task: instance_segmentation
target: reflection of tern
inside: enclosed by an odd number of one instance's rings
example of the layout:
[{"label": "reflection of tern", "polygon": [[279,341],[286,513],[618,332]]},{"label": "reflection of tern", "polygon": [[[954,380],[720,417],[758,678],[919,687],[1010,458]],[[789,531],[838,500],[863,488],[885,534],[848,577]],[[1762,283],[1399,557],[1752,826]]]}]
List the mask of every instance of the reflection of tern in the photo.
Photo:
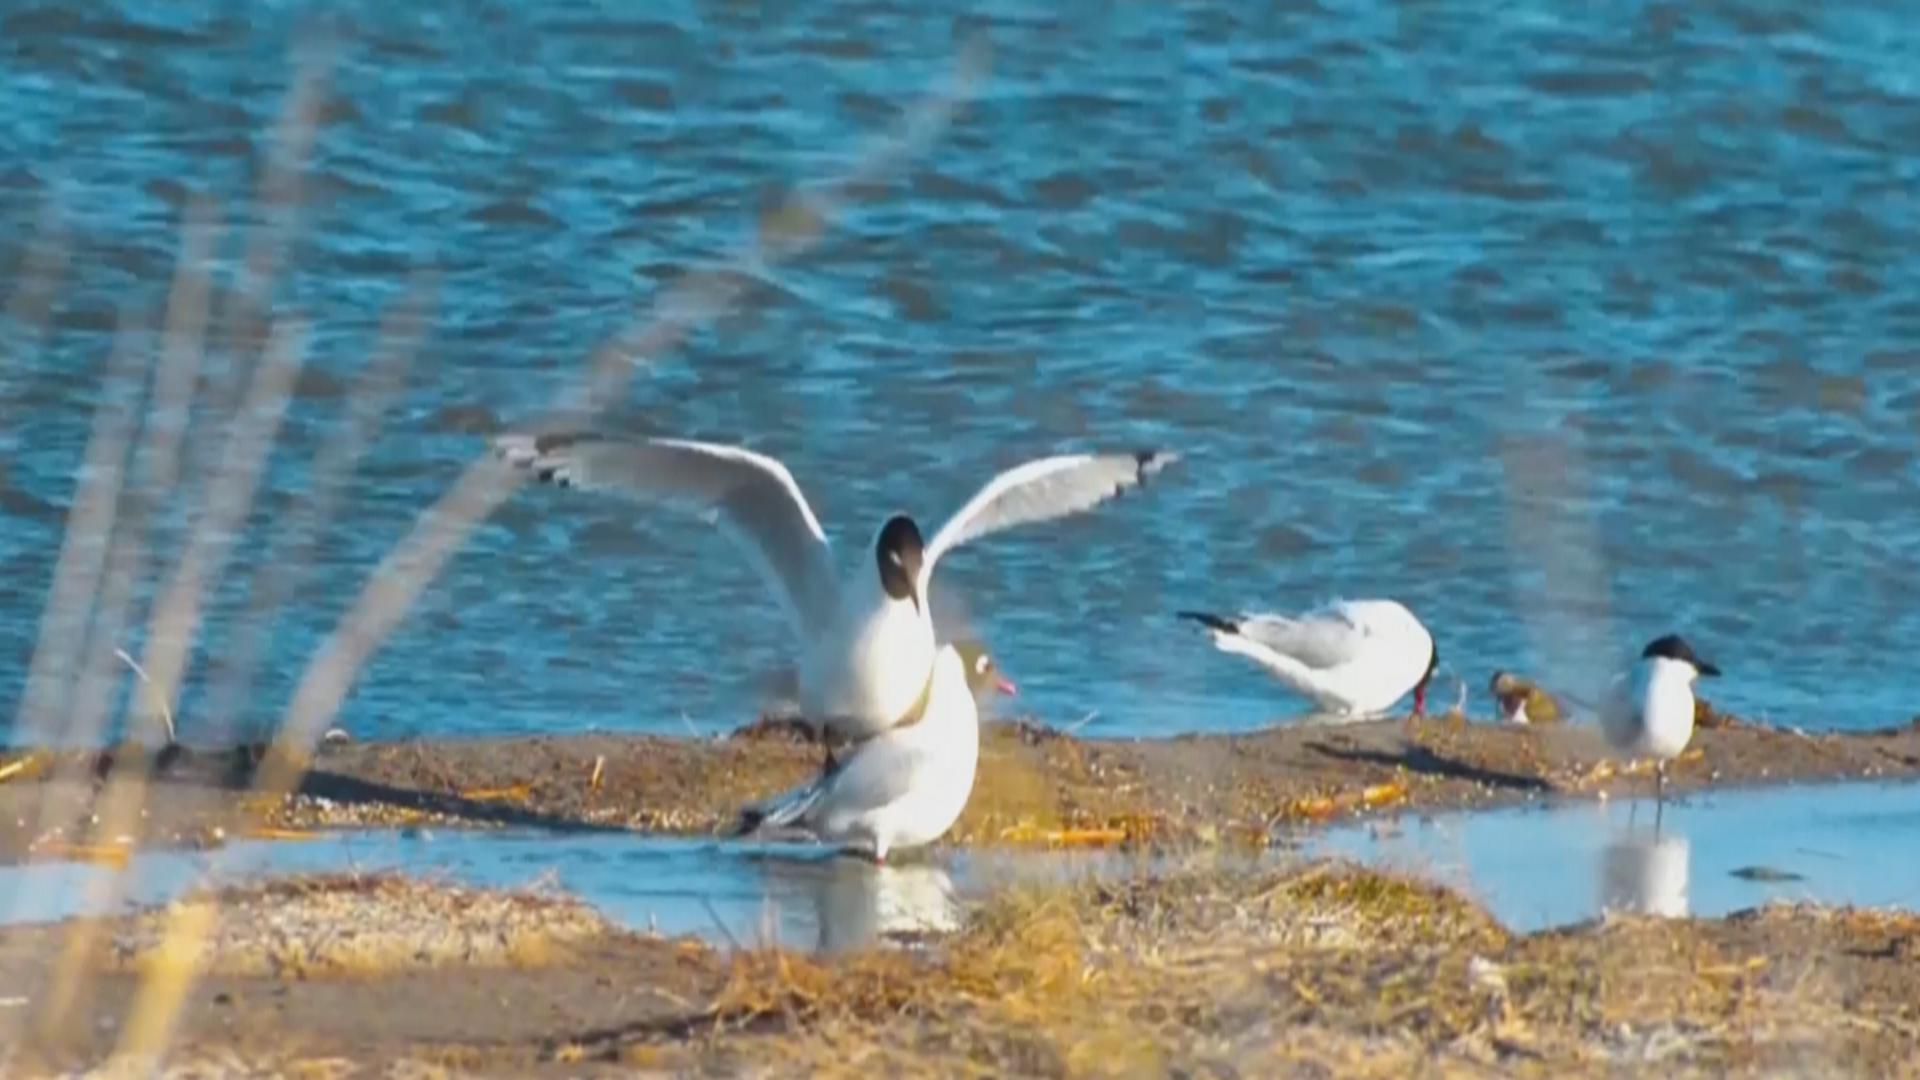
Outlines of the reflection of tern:
[{"label": "reflection of tern", "polygon": [[818,928],[817,951],[842,952],[870,947],[888,936],[951,933],[960,927],[962,910],[949,873],[936,863],[879,865],[860,859],[836,857],[824,860],[769,860],[766,870],[776,883],[775,893],[789,893],[807,904]]},{"label": "reflection of tern", "polygon": [[1609,843],[1602,849],[1599,872],[1601,908],[1672,918],[1685,918],[1689,911],[1689,886],[1690,854],[1688,839],[1682,834],[1671,833],[1625,838]]}]

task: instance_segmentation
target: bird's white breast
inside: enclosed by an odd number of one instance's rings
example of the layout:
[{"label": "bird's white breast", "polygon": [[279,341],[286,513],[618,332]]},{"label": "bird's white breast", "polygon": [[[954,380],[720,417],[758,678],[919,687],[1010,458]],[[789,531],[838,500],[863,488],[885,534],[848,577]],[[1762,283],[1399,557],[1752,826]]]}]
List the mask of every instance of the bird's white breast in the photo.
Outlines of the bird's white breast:
[{"label": "bird's white breast", "polygon": [[915,777],[909,792],[890,806],[879,826],[890,834],[889,846],[908,847],[929,843],[947,831],[963,812],[975,782],[979,749],[978,711],[961,658],[952,648],[942,648],[934,661],[933,684],[927,711],[920,721],[901,731],[901,735],[915,743],[922,752],[919,759],[931,765]]},{"label": "bird's white breast", "polygon": [[802,708],[810,718],[833,718],[847,736],[863,736],[878,733],[899,719],[920,699],[932,671],[935,647],[932,623],[924,608],[888,597],[875,580],[858,579],[848,591],[835,625],[814,639],[802,672]]},{"label": "bird's white breast", "polygon": [[1679,755],[1691,738],[1694,712],[1693,670],[1688,664],[1663,657],[1651,657],[1636,666],[1615,706],[1604,716],[1607,739],[1621,752],[1666,759]]}]

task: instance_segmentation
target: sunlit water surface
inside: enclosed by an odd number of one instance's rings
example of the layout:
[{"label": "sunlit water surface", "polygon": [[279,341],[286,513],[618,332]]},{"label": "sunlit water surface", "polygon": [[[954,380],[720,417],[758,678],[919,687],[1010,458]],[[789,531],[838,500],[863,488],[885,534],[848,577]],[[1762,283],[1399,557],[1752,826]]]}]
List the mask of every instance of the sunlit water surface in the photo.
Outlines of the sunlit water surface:
[{"label": "sunlit water surface", "polygon": [[[1176,607],[1300,606],[1334,594],[1399,596],[1437,628],[1443,657],[1477,689],[1493,666],[1544,669],[1580,683],[1664,630],[1680,628],[1729,672],[1712,690],[1722,708],[1811,727],[1880,725],[1912,713],[1905,659],[1919,649],[1920,215],[1920,24],[1896,4],[1573,6],[1547,3],[1121,4],[1082,9],[988,0],[966,16],[992,47],[989,81],[936,149],[799,263],[758,275],[745,308],[640,374],[614,426],[749,443],[790,463],[850,563],[883,513],[902,507],[935,524],[995,469],[1060,449],[1166,445],[1189,455],[1156,489],[1080,521],[994,538],[941,563],[935,606],[943,623],[985,635],[1039,717],[1102,736],[1250,727],[1300,706],[1170,615]],[[714,264],[746,233],[768,191],[845,170],[907,100],[944,81],[956,52],[951,14],[894,0],[830,0],[789,10],[678,0],[633,5],[177,4],[19,0],[0,19],[0,418],[0,672],[25,671],[117,315],[160,309],[190,195],[210,194],[231,221],[217,253],[239,260],[263,140],[292,80],[291,46],[324,13],[337,65],[278,299],[316,321],[313,349],[256,522],[284,521],[410,268],[440,271],[439,313],[408,387],[273,639],[251,722],[276,716],[306,659],[378,560],[499,426],[524,420],[683,268]],[[791,651],[784,626],[745,561],[696,520],[565,492],[525,490],[481,529],[359,681],[341,719],[360,738],[462,732],[725,729],[754,717]],[[248,541],[206,627],[205,657],[227,655],[250,569],[274,550]],[[71,251],[45,304],[23,271],[51,207]],[[197,674],[181,709],[186,729],[209,723]],[[233,306],[225,273],[212,298],[216,333]],[[0,725],[12,714],[22,680],[0,678]]]},{"label": "sunlit water surface", "polygon": [[[1844,784],[1691,796],[1666,808],[1656,831],[1651,804],[1573,802],[1528,809],[1381,820],[1308,834],[1269,857],[1342,856],[1453,885],[1486,906],[1507,926],[1523,931],[1575,923],[1612,909],[1673,917],[1714,916],[1776,900],[1919,909],[1920,785]],[[960,928],[969,906],[1011,884],[1155,872],[1173,865],[1133,855],[991,851],[928,853],[884,866],[806,846],[741,844],[605,835],[412,830],[332,834],[295,842],[244,841],[218,853],[152,852],[133,859],[127,904],[167,900],[194,883],[321,871],[398,871],[485,886],[557,888],[580,897],[625,926],[669,934],[691,933],[727,945],[775,943],[829,951],[863,947],[886,937],[939,935]],[[0,917],[18,921],[50,921],[84,912],[88,887],[112,871],[79,863],[0,867]],[[1217,866],[1245,868],[1237,857]]]},{"label": "sunlit water surface", "polygon": [[1342,827],[1314,836],[1304,847],[1313,854],[1350,856],[1381,867],[1410,871],[1462,889],[1515,929],[1528,930],[1580,921],[1606,908],[1676,917],[1712,917],[1775,900],[1920,909],[1920,861],[1910,857],[1920,843],[1920,785],[1851,783],[1695,794],[1667,805],[1656,823],[1652,800],[1579,801],[1519,809],[1402,819]]}]

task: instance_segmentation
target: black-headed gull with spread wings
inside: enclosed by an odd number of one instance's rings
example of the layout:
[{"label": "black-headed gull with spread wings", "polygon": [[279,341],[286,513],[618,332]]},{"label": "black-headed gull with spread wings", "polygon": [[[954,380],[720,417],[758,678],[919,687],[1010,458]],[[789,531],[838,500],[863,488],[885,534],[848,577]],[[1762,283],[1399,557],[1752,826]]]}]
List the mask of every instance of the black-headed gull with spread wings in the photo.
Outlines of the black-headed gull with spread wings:
[{"label": "black-headed gull with spread wings", "polygon": [[586,433],[500,435],[493,446],[504,461],[557,485],[689,507],[737,541],[779,599],[800,649],[800,706],[807,722],[833,740],[863,740],[920,714],[930,693],[936,639],[927,601],[929,579],[939,559],[953,548],[1003,529],[1083,512],[1143,484],[1179,456],[1165,451],[1062,455],[1035,460],[1003,472],[987,483],[926,542],[913,518],[897,513],[883,522],[853,572],[841,575],[822,527],[788,469],[777,460],[740,447],[666,438],[626,440]]},{"label": "black-headed gull with spread wings", "polygon": [[1304,614],[1244,613],[1233,617],[1188,610],[1177,614],[1206,626],[1219,650],[1250,658],[1292,689],[1332,714],[1356,718],[1376,716],[1386,711],[1411,690],[1415,695],[1414,716],[1424,715],[1426,693],[1439,658],[1432,633],[1405,606],[1389,599],[1336,601]]}]

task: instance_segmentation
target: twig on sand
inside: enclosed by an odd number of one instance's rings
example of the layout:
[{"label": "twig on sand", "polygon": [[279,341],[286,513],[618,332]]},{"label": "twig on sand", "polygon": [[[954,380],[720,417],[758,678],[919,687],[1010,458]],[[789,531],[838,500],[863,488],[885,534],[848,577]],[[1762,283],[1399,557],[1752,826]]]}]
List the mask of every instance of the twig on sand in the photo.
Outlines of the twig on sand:
[{"label": "twig on sand", "polygon": [[1097,708],[1086,713],[1081,719],[1062,729],[1062,735],[1071,735],[1083,728],[1099,717],[1100,712]]},{"label": "twig on sand", "polygon": [[[177,727],[172,709],[164,696],[156,693],[154,703],[160,712],[166,731],[167,745],[177,744]],[[116,657],[125,663],[146,686],[153,688],[153,682],[145,669],[128,653],[122,648],[117,647],[112,651]]]}]

